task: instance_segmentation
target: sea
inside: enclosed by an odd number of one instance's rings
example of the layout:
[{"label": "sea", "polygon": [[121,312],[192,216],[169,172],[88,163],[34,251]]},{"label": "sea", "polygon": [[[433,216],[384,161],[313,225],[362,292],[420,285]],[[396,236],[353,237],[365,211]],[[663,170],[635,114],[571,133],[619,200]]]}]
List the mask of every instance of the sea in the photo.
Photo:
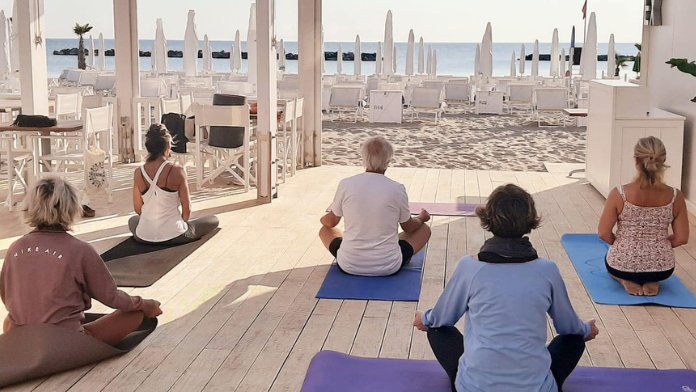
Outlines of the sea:
[{"label": "sea", "polygon": [[[430,44],[437,53],[437,71],[438,75],[471,76],[474,70],[476,43],[426,43],[426,53]],[[47,60],[49,77],[58,77],[64,69],[77,67],[77,56],[67,56],[53,55],[54,50],[78,47],[78,39],[47,39]],[[522,43],[493,43],[494,76],[510,76],[511,55],[514,51],[519,59]],[[397,63],[397,74],[405,74],[407,43],[396,43]],[[354,51],[354,42],[325,42],[325,52],[337,52],[340,43],[343,53]],[[616,53],[623,55],[636,55],[638,51],[633,43],[616,43]],[[220,72],[230,72],[230,59],[213,59],[213,70]],[[233,41],[209,41],[214,52],[223,50],[230,52],[233,45]],[[170,57],[168,65],[170,71],[183,70],[183,59]],[[367,76],[375,73],[375,62],[362,61],[362,73]],[[362,42],[361,47],[363,53],[375,53],[377,49],[377,42]],[[183,40],[167,40],[168,50],[183,50]],[[297,73],[298,61],[286,60],[286,73]],[[141,70],[152,70],[152,58],[140,57]],[[325,61],[325,74],[336,74],[336,61]],[[539,67],[540,76],[549,76],[550,63],[541,61]],[[629,63],[621,72],[621,77],[625,74],[630,78],[635,78],[636,74],[632,71],[633,63]],[[140,50],[149,51],[153,48],[153,40],[140,40]],[[286,53],[298,53],[297,42],[285,42]],[[352,61],[343,61],[343,74],[353,74],[354,70]],[[551,54],[551,43],[539,43],[540,54]],[[607,72],[607,62],[598,62],[598,77],[602,77],[602,71]],[[115,57],[106,57],[106,69],[114,69]],[[608,44],[598,44],[598,54],[607,55]],[[526,54],[532,54],[534,47],[534,43],[525,43]],[[114,40],[105,39],[106,49],[114,49]],[[525,74],[531,74],[531,61],[527,61]],[[242,72],[246,72],[247,62],[243,59]],[[561,44],[568,54],[569,43]],[[246,52],[246,42],[241,42],[242,50]],[[202,69],[202,59],[199,59],[199,69]],[[417,48],[415,68],[417,72]],[[95,38],[95,48],[99,45]],[[89,49],[89,41],[85,45]]]}]

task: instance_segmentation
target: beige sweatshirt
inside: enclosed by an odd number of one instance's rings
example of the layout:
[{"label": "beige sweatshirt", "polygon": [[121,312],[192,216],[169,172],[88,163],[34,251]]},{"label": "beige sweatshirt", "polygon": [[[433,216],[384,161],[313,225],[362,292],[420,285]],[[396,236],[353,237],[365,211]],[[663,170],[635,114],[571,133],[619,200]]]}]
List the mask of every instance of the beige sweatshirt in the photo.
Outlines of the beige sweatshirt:
[{"label": "beige sweatshirt", "polygon": [[143,299],[139,297],[132,297],[117,288],[114,280],[100,256],[91,245],[78,239],[63,231],[43,231],[35,230],[16,241],[8,249],[0,276],[0,296],[7,309],[10,328],[30,324],[46,323],[57,325],[81,331],[85,311],[91,308],[91,298],[95,299],[107,306],[124,311],[143,310]]}]

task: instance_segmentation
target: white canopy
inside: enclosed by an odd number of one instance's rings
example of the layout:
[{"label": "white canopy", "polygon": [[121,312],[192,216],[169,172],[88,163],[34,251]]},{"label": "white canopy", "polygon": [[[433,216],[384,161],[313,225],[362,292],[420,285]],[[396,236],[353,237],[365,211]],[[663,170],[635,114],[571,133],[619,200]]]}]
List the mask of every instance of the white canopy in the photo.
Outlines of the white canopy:
[{"label": "white canopy", "polygon": [[476,49],[474,67],[474,76],[477,77],[480,75],[481,71],[480,64],[481,66],[480,61],[481,49],[480,44],[477,44]]},{"label": "white canopy", "polygon": [[433,50],[432,62],[432,66],[431,73],[432,71],[432,76],[437,76],[437,51],[435,50]]},{"label": "white canopy", "polygon": [[382,43],[378,41],[377,48],[376,56],[375,73],[377,75],[381,75],[382,73]]},{"label": "white canopy", "polygon": [[385,67],[384,72],[388,77],[394,74],[392,67],[393,61],[393,49],[394,45],[393,34],[393,29],[392,14],[391,10],[388,10],[385,26],[384,53],[384,61]]},{"label": "white canopy", "polygon": [[247,81],[253,85],[257,85],[257,70],[256,27],[256,3],[252,3],[250,9],[250,14],[247,38],[247,54],[248,76]]},{"label": "white canopy", "polygon": [[607,76],[612,77],[616,76],[615,75],[616,64],[616,60],[615,41],[614,34],[611,34],[609,42],[607,60]]},{"label": "white canopy", "polygon": [[517,76],[516,67],[516,61],[517,61],[516,57],[516,53],[513,51],[512,55],[511,64],[510,76],[512,77],[516,77]]},{"label": "white canopy", "polygon": [[[95,46],[93,37],[90,33],[90,35],[88,39],[88,52],[86,58],[86,66],[89,68],[94,68],[95,63],[94,50]],[[8,49],[9,47],[9,40],[8,42]]]},{"label": "white canopy", "polygon": [[420,37],[419,43],[419,47],[418,68],[418,74],[422,74],[425,73],[425,47],[424,42],[422,37]]},{"label": "white canopy", "polygon": [[158,74],[162,74],[167,72],[168,68],[168,53],[167,44],[163,29],[163,24],[162,19],[157,19],[156,24],[156,29],[155,40],[153,46],[154,69]]},{"label": "white canopy", "polygon": [[428,45],[427,59],[426,62],[426,72],[428,75],[432,75],[432,58],[433,52],[432,45]]},{"label": "white canopy", "polygon": [[535,77],[539,76],[539,41],[535,40],[534,50],[532,60],[532,76]]},{"label": "white canopy", "polygon": [[199,41],[196,30],[195,19],[195,11],[189,9],[187,25],[185,33],[184,42],[183,59],[185,76],[190,77],[194,77],[197,75],[198,61],[198,51]]},{"label": "white canopy", "polygon": [[283,39],[280,40],[280,45],[278,51],[278,65],[279,69],[284,70],[285,70],[286,66],[286,53]]},{"label": "white canopy", "polygon": [[102,33],[100,33],[99,36],[99,48],[97,65],[99,70],[104,70],[106,66],[105,65],[105,52],[106,50],[104,38]]},{"label": "white canopy", "polygon": [[565,49],[564,47],[561,51],[560,71],[560,73],[561,77],[565,77],[567,69],[566,56]]},{"label": "white canopy", "polygon": [[410,76],[414,75],[414,60],[415,44],[415,40],[414,31],[410,29],[409,35],[406,56],[405,75]]},{"label": "white canopy", "polygon": [[4,11],[0,11],[0,74],[6,74],[10,73],[10,54],[8,29],[7,25],[8,19],[6,19]]},{"label": "white canopy", "polygon": [[234,46],[235,50],[234,55],[234,63],[233,68],[238,74],[242,67],[242,49],[240,37],[240,32],[238,29],[235,34],[235,41]]},{"label": "white canopy", "polygon": [[212,72],[212,52],[211,48],[207,34],[204,35],[202,56],[203,58],[203,68],[205,72]]},{"label": "white canopy", "polygon": [[597,73],[597,59],[598,51],[596,15],[592,12],[589,20],[587,32],[587,37],[582,50],[581,66],[582,80],[589,80],[596,79]]},{"label": "white canopy", "polygon": [[10,26],[10,56],[11,70],[15,71],[19,70],[19,50],[18,33],[19,33],[17,4],[17,0],[14,0],[13,4],[12,19]]},{"label": "white canopy", "polygon": [[354,53],[354,75],[361,75],[362,73],[362,67],[361,69],[362,61],[362,53],[360,37],[358,34],[356,37]]},{"label": "white canopy", "polygon": [[523,45],[522,43],[521,48],[519,63],[519,71],[520,75],[524,75],[524,74],[526,70],[526,49],[524,43]]},{"label": "white canopy", "polygon": [[560,46],[559,42],[558,29],[556,28],[553,32],[551,52],[550,63],[550,77],[556,77],[560,76]]},{"label": "white canopy", "polygon": [[483,77],[492,77],[493,71],[493,57],[492,53],[493,49],[492,36],[492,26],[490,22],[488,22],[481,46],[480,62],[480,66],[479,71]]},{"label": "white canopy", "polygon": [[343,70],[343,57],[342,46],[340,43],[338,46],[336,69],[337,67],[337,74],[342,74]]}]

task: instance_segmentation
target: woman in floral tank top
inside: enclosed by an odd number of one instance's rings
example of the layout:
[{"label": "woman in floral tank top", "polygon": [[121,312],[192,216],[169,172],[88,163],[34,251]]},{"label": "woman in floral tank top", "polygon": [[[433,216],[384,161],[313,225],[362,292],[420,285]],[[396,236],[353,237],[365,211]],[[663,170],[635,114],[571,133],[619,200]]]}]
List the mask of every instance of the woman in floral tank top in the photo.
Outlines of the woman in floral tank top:
[{"label": "woman in floral tank top", "polygon": [[[655,137],[647,137],[639,140],[634,150],[635,163],[638,172],[636,179],[632,182],[614,189],[609,195],[598,228],[600,238],[611,246],[606,258],[606,267],[611,276],[624,286],[628,294],[640,296],[656,296],[659,292],[659,283],[671,277],[675,267],[675,255],[673,249],[687,243],[689,236],[689,224],[684,196],[679,190],[667,186],[663,181],[663,176],[666,169],[666,149],[661,140]],[[612,231],[617,226],[616,234]]]}]

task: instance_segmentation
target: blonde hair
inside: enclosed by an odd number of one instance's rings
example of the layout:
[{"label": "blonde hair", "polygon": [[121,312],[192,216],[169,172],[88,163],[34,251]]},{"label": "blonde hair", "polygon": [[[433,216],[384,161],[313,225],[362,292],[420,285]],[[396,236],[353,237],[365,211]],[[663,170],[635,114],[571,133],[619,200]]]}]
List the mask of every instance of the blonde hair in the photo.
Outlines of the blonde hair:
[{"label": "blonde hair", "polygon": [[634,149],[634,155],[636,162],[636,166],[638,173],[636,180],[642,188],[662,183],[665,170],[670,167],[665,164],[666,158],[666,149],[662,141],[653,136],[640,139],[637,143]]},{"label": "blonde hair", "polygon": [[392,145],[383,137],[379,136],[368,139],[361,147],[361,153],[366,170],[370,172],[384,172],[387,170],[389,163],[393,157],[394,151]]},{"label": "blonde hair", "polygon": [[33,186],[29,189],[21,206],[21,210],[24,221],[30,226],[38,229],[55,228],[59,228],[65,230],[70,230],[77,219],[82,210],[77,191],[71,184],[60,178],[47,178],[40,180]]}]

